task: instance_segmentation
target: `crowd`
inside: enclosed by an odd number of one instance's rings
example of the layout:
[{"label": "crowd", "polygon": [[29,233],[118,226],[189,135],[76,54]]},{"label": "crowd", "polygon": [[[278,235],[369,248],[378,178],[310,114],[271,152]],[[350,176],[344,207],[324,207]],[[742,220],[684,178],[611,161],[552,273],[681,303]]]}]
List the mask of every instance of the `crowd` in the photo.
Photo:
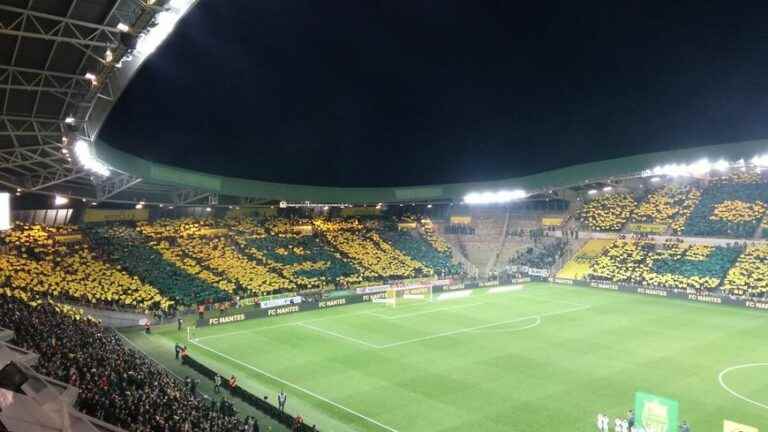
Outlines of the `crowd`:
[{"label": "crowd", "polygon": [[693,210],[684,227],[684,235],[741,238],[751,238],[755,233],[759,224],[766,212],[768,200],[768,184],[760,173],[738,171],[733,174],[712,180],[710,184],[702,193],[698,204]]},{"label": "crowd", "polygon": [[363,268],[363,275],[368,278],[382,277],[387,278],[404,278],[426,276],[430,276],[434,274],[432,269],[404,254],[382,239],[377,230],[367,226],[357,219],[344,220],[340,219],[314,219],[313,223],[314,229],[323,236],[328,243]]},{"label": "crowd", "polygon": [[226,292],[214,284],[221,279],[202,273],[201,267],[192,268],[193,265],[175,264],[179,261],[183,263],[183,259],[173,259],[177,256],[168,243],[151,245],[152,241],[140,233],[131,225],[114,223],[112,224],[95,224],[87,225],[83,228],[98,251],[124,269],[159,290],[163,295],[177,300],[182,304],[194,304],[212,298],[218,301],[223,300],[227,297]]},{"label": "crowd", "polygon": [[0,286],[5,286],[14,291],[26,291],[63,300],[77,301],[105,307],[118,306],[128,306],[145,310],[166,309],[174,303],[150,285],[97,257],[89,245],[83,240],[83,236],[73,227],[53,227],[34,225],[17,224],[12,229],[5,231],[0,239],[5,247],[0,257]]},{"label": "crowd", "polygon": [[[381,235],[387,242],[406,255],[430,268],[435,275],[446,275],[455,274],[460,271],[460,267],[453,263],[450,248],[439,250],[435,247],[427,240],[422,237],[416,230],[400,230],[396,229],[382,230]],[[438,240],[435,236],[433,242]]]},{"label": "crowd", "polygon": [[647,198],[638,205],[631,217],[632,222],[644,224],[656,224],[669,226],[674,234],[681,234],[684,226],[693,209],[699,201],[701,194],[697,188],[689,185],[685,186],[670,185],[656,190],[649,194]]},{"label": "crowd", "polygon": [[612,193],[597,197],[584,204],[579,213],[579,218],[582,224],[593,231],[619,231],[630,217],[636,206],[636,202],[631,195],[624,193]]},{"label": "crowd", "polygon": [[735,264],[727,273],[723,286],[723,290],[728,293],[741,296],[747,295],[751,297],[764,297],[768,296],[768,246],[764,245],[746,247],[745,251],[738,259]]},{"label": "crowd", "polygon": [[538,269],[549,269],[564,255],[569,243],[567,239],[560,238],[556,238],[548,242],[543,242],[533,247],[529,247],[524,250],[518,252],[514,257],[510,258],[508,264],[510,265],[525,266]]},{"label": "crowd", "polygon": [[117,334],[95,322],[54,304],[36,302],[32,304],[16,298],[3,296],[0,306],[0,326],[15,331],[14,344],[40,354],[36,368],[39,373],[68,383],[80,389],[75,406],[83,412],[132,432],[252,432],[247,423],[230,412],[221,412],[217,405],[195,397],[185,385],[138,353],[125,347]]},{"label": "crowd", "polygon": [[292,226],[287,219],[267,220],[261,235],[239,236],[234,237],[245,253],[262,261],[270,268],[279,273],[284,275],[299,287],[306,288],[320,288],[332,285],[344,286],[361,282],[360,269],[352,263],[343,259],[323,244],[318,238],[308,231],[296,230],[296,226],[311,227],[311,223],[306,220],[296,220]]},{"label": "crowd", "polygon": [[648,241],[634,241],[616,240],[598,257],[591,262],[588,276],[592,279],[685,290],[713,289],[719,286],[731,266],[736,260],[743,248],[737,246],[728,247],[696,245],[687,245],[673,240],[661,245]]}]

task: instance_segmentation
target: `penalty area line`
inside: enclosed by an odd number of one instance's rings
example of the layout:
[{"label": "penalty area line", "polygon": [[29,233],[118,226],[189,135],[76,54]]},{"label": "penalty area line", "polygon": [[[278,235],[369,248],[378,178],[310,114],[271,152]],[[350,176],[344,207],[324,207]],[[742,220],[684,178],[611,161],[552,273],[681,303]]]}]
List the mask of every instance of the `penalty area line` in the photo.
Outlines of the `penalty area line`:
[{"label": "penalty area line", "polygon": [[391,432],[398,432],[397,430],[367,416],[337,403],[302,387],[285,380],[253,366],[225,354],[219,352],[197,342],[192,341],[192,343],[214,354],[252,370],[275,381],[279,382],[333,406],[378,426]]},{"label": "penalty area line", "polygon": [[384,349],[433,339],[443,337],[466,333],[498,326],[522,321],[532,319],[565,314],[589,309],[592,306],[586,305],[585,306],[558,311],[527,316],[504,321],[450,331],[402,341],[392,343],[384,345],[379,345],[378,348]]}]

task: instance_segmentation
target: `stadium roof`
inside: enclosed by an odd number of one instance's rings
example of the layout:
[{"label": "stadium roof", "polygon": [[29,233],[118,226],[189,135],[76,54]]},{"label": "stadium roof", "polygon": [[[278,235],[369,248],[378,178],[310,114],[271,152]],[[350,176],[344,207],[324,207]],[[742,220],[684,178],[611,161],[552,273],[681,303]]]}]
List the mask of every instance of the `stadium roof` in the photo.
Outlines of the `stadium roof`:
[{"label": "stadium roof", "polygon": [[[266,201],[283,200],[291,202],[335,203],[424,202],[459,201],[469,192],[523,189],[530,195],[561,189],[579,187],[606,181],[643,176],[655,167],[670,164],[690,164],[703,159],[714,161],[722,159],[728,161],[749,160],[758,155],[764,154],[768,148],[768,140],[751,141],[702,147],[673,151],[651,153],[572,166],[523,177],[484,182],[460,183],[407,187],[353,188],[308,186],[276,183],[212,175],[147,161],[113,148],[102,142],[98,142],[96,150],[97,156],[111,165],[154,184],[159,184],[192,190],[212,192],[221,196],[240,197]],[[375,163],[370,167],[375,170]]]},{"label": "stadium roof", "polygon": [[520,189],[530,194],[586,185],[610,179],[634,177],[655,166],[672,163],[690,163],[702,158],[730,160],[749,159],[768,151],[768,140],[754,141],[648,154],[574,166],[524,177],[494,181],[407,187],[347,188],[292,185],[211,175],[151,162],[118,150],[98,139],[98,131],[113,105],[143,62],[172,30],[178,20],[195,5],[196,0],[7,0],[0,9],[0,184],[20,191],[62,195],[90,200],[132,203],[140,202],[176,205],[195,204],[218,205],[276,201],[326,203],[430,202],[457,201],[470,192]]},{"label": "stadium roof", "polygon": [[57,193],[106,201],[118,190],[137,184],[141,181],[127,173],[114,172],[107,177],[96,174],[81,163],[83,158],[75,156],[76,149],[81,152],[89,150],[87,144],[94,140],[105,117],[137,69],[171,30],[176,22],[197,0],[6,0],[0,7],[0,153],[0,184],[20,191],[53,194]]}]

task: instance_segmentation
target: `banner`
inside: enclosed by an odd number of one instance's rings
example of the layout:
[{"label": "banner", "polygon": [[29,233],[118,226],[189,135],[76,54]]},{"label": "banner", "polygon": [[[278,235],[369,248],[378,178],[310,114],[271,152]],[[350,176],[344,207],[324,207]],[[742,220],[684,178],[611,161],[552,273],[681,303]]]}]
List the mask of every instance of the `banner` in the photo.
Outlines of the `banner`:
[{"label": "banner", "polygon": [[561,226],[563,222],[563,218],[553,217],[544,217],[546,218],[542,218],[541,222],[543,226]]},{"label": "banner", "polygon": [[54,241],[58,242],[59,243],[70,243],[79,242],[83,240],[83,236],[80,234],[72,234],[70,235],[60,235],[54,236]]},{"label": "banner", "polygon": [[728,420],[724,420],[723,428],[723,432],[759,432],[758,428],[741,424]]},{"label": "banner", "polygon": [[643,392],[637,392],[635,395],[635,408],[636,424],[640,426],[646,432],[678,432],[678,417],[679,405],[677,401]]},{"label": "banner", "polygon": [[324,309],[369,301],[374,296],[379,296],[384,294],[375,294],[373,295],[353,295],[332,299],[325,299],[318,302],[305,302],[294,304],[276,306],[266,309],[251,308],[237,309],[230,309],[228,313],[219,315],[215,313],[209,314],[209,316],[202,319],[197,320],[197,327],[213,326],[237,322],[252,319],[273,317],[300,312],[320,309]]},{"label": "banner", "polygon": [[390,285],[373,285],[375,286],[371,286],[356,288],[356,290],[355,290],[357,294],[368,294],[372,293],[383,292],[389,289]]},{"label": "banner", "polygon": [[667,225],[659,224],[630,223],[628,226],[628,230],[632,233],[663,234],[667,229]]},{"label": "banner", "polygon": [[291,227],[291,232],[296,235],[301,236],[309,236],[313,234],[314,233],[314,229],[312,225],[299,225]]},{"label": "banner", "polygon": [[663,297],[685,300],[693,302],[711,304],[732,306],[763,311],[768,312],[768,301],[764,300],[746,299],[713,293],[698,294],[694,292],[688,292],[684,290],[672,290],[661,287],[646,287],[623,283],[619,283],[604,281],[586,281],[558,278],[552,278],[553,282],[561,284],[574,285],[613,290],[623,292],[648,296]]},{"label": "banner", "polygon": [[139,209],[113,210],[101,209],[96,209],[86,208],[82,219],[86,223],[100,222],[117,221],[147,221],[149,218],[149,208]]},{"label": "banner", "polygon": [[450,216],[450,223],[453,224],[469,225],[471,222],[471,216]]},{"label": "banner", "polygon": [[280,298],[264,300],[261,301],[260,306],[261,309],[266,309],[275,307],[288,305],[297,304],[302,302],[302,296],[293,296],[295,297]]},{"label": "banner", "polygon": [[201,236],[209,237],[218,236],[223,236],[227,234],[228,233],[227,229],[221,228],[204,228],[199,230],[200,237]]},{"label": "banner", "polygon": [[233,209],[229,209],[227,213],[228,216],[243,217],[270,217],[277,216],[277,209],[270,207],[238,207]]},{"label": "banner", "polygon": [[375,216],[380,213],[380,209],[376,207],[345,207],[347,208],[342,208],[340,212],[341,216]]},{"label": "banner", "polygon": [[401,230],[413,230],[417,228],[417,224],[414,222],[407,222],[403,223],[398,223],[398,229]]}]

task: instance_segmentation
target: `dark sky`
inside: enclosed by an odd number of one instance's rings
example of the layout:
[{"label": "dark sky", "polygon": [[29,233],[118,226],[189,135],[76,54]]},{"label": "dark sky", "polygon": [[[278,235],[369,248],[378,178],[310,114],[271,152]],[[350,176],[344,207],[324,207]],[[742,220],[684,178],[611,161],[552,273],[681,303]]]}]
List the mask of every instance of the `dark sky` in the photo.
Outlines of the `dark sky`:
[{"label": "dark sky", "polygon": [[658,2],[614,2],[594,8],[583,2],[542,2],[434,0],[382,1],[201,0],[138,74],[113,111],[100,136],[117,147],[151,160],[218,174],[294,183],[348,186],[404,185],[514,177],[572,164],[646,152],[768,137],[768,5],[748,7],[748,2]]}]

